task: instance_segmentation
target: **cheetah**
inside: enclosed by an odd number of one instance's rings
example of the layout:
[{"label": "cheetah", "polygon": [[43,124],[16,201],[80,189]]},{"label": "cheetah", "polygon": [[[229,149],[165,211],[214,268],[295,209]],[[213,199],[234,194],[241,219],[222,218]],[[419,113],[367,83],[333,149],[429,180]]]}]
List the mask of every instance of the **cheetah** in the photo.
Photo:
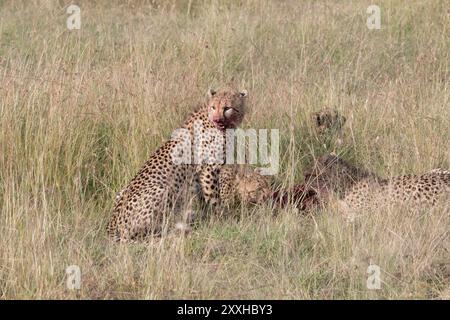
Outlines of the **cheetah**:
[{"label": "cheetah", "polygon": [[311,115],[315,129],[319,135],[323,135],[327,133],[333,134],[340,134],[344,125],[346,121],[346,117],[341,115],[338,111],[334,109],[324,108],[322,111],[315,112]]},{"label": "cheetah", "polygon": [[417,208],[428,208],[436,205],[436,203],[442,199],[450,199],[450,171],[439,169],[435,169],[419,175],[408,174],[387,179],[376,180],[366,179],[359,182],[350,188],[345,194],[340,206],[353,212],[364,209],[374,208],[384,204],[410,204]]},{"label": "cheetah", "polygon": [[398,203],[413,203],[420,206],[427,205],[435,205],[438,200],[450,192],[450,172],[440,169],[436,169],[421,175],[407,175],[385,179],[365,169],[353,165],[334,154],[328,154],[318,158],[311,170],[305,170],[305,182],[297,184],[289,189],[276,187],[256,171],[242,174],[236,178],[239,183],[235,191],[240,202],[245,205],[251,203],[257,204],[272,203],[274,208],[283,208],[290,204],[302,211],[306,211],[318,206],[324,207],[329,204],[332,196],[338,196],[340,208],[348,211],[364,209],[379,206],[379,202]]},{"label": "cheetah", "polygon": [[342,115],[336,109],[325,108],[320,111],[312,113],[311,118],[312,118],[313,128],[316,133],[316,137],[320,142],[326,149],[330,148],[334,151],[336,151],[336,148],[344,144],[344,132],[343,127],[346,122],[346,117]]},{"label": "cheetah", "polygon": [[[176,219],[188,224],[195,218],[190,215],[183,217],[181,213],[184,203],[190,203],[198,195],[202,202],[209,207],[216,208],[220,203],[221,188],[230,189],[224,185],[220,186],[219,181],[220,170],[225,166],[224,162],[225,142],[226,129],[234,129],[242,122],[245,112],[245,101],[248,94],[246,90],[239,91],[234,88],[226,88],[219,91],[210,90],[207,103],[201,106],[191,114],[180,129],[154,153],[125,188],[117,194],[112,214],[107,227],[107,232],[110,238],[116,241],[123,242],[139,241],[153,235],[160,235],[173,225],[177,224]],[[193,188],[197,193],[192,195]],[[184,212],[192,212],[190,209]]]},{"label": "cheetah", "polygon": [[311,168],[305,170],[304,177],[306,187],[319,194],[321,199],[325,201],[332,192],[340,196],[341,196],[355,184],[363,180],[382,180],[377,175],[363,168],[357,167],[351,164],[333,153],[321,156],[316,160]]},{"label": "cheetah", "polygon": [[245,206],[253,204],[262,204],[269,198],[272,192],[271,185],[271,179],[267,176],[261,174],[258,169],[243,165],[237,165],[233,166],[226,166],[220,173],[219,179],[220,185],[225,186],[221,188],[220,196],[221,200],[229,207],[238,204]]},{"label": "cheetah", "polygon": [[254,169],[242,166],[237,168],[230,166],[228,170],[224,170],[220,173],[227,175],[226,179],[235,183],[228,184],[234,188],[226,195],[222,194],[220,197],[232,199],[234,204],[238,204],[244,206],[269,204],[274,209],[285,208],[292,205],[300,211],[305,211],[313,207],[318,203],[317,194],[311,189],[307,189],[304,184],[297,184],[290,188],[285,188],[278,185],[271,177],[261,174],[258,168]]},{"label": "cheetah", "polygon": [[340,200],[338,202],[339,207],[349,213],[353,214],[357,211],[377,207],[383,204],[408,204],[418,208],[431,207],[442,199],[449,199],[450,191],[450,172],[442,169],[435,169],[420,175],[409,174],[390,178],[382,178],[371,172],[354,166],[334,154],[328,154],[319,158],[312,169],[306,172],[305,177],[308,187],[318,192],[319,196],[323,203],[327,201],[332,193],[336,194]]}]

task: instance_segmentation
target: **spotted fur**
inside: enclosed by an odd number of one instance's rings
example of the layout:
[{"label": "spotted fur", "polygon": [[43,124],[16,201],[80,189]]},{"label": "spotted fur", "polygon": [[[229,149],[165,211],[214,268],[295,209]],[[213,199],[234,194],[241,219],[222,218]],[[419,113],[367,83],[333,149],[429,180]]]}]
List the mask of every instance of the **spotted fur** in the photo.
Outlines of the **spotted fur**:
[{"label": "spotted fur", "polygon": [[228,207],[237,204],[243,205],[245,206],[251,204],[262,204],[269,198],[272,192],[270,178],[261,174],[258,170],[244,165],[236,165],[232,166],[226,166],[224,170],[221,171],[220,178],[220,185],[222,186],[220,196],[221,200],[225,202]]},{"label": "spotted fur", "polygon": [[445,199],[449,200],[450,192],[450,172],[442,169],[435,169],[429,172],[419,175],[410,174],[389,178],[382,178],[362,168],[359,168],[349,163],[336,155],[330,154],[321,157],[316,161],[312,169],[306,172],[305,179],[307,186],[319,193],[319,198],[326,202],[331,194],[335,194],[341,199],[340,204],[341,207],[352,211],[377,207],[386,204],[409,204],[418,207],[434,206],[440,199]]},{"label": "spotted fur", "polygon": [[381,180],[365,179],[356,184],[346,192],[343,198],[343,205],[351,210],[358,210],[372,208],[376,208],[386,204],[409,204],[419,208],[424,208],[433,206],[442,199],[450,200],[450,172],[440,169],[436,169],[429,172],[418,175],[409,174]]}]

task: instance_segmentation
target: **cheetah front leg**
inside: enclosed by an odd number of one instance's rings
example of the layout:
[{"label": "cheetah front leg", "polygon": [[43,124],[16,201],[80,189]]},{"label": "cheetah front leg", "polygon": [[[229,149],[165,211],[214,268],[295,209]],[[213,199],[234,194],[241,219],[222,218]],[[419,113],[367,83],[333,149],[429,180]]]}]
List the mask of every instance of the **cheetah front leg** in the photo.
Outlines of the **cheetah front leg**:
[{"label": "cheetah front leg", "polygon": [[219,178],[219,194],[221,207],[225,209],[229,209],[233,205],[235,201],[236,191],[236,179],[238,168],[236,165],[225,165],[220,169]]},{"label": "cheetah front leg", "polygon": [[200,171],[198,175],[198,181],[200,185],[201,193],[206,204],[210,206],[214,207],[218,205],[220,201],[219,194],[219,169],[215,166],[203,166]]}]

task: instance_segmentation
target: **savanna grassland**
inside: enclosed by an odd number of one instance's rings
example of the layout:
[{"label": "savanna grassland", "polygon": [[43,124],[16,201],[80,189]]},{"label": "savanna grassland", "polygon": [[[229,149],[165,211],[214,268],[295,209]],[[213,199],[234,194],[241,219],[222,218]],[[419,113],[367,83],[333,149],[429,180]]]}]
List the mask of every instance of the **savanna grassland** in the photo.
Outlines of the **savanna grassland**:
[{"label": "savanna grassland", "polygon": [[[66,25],[68,1],[0,1],[0,298],[117,299],[167,299],[178,298],[347,299],[450,298],[450,223],[448,198],[433,209],[413,214],[403,207],[374,208],[350,223],[333,207],[304,215],[287,208],[275,215],[270,207],[237,208],[236,216],[205,221],[186,238],[171,236],[154,245],[118,245],[107,240],[105,229],[116,192],[124,187],[150,155],[203,99],[208,88],[219,88],[232,81],[249,91],[248,112],[242,128],[274,128],[280,130],[281,169],[275,179],[288,186],[301,181],[303,169],[324,152],[335,151],[350,161],[386,177],[407,173],[421,173],[438,167],[450,169],[450,11],[447,1],[375,1],[381,8],[381,30],[368,30],[366,9],[373,1],[78,1],[81,11],[81,30],[68,30]],[[324,107],[336,108],[347,117],[342,145],[335,145],[332,138],[319,138],[312,129],[310,114]],[[82,270],[82,290],[67,290],[65,268],[77,264]],[[366,285],[368,265],[381,267],[381,290],[369,290]]]}]

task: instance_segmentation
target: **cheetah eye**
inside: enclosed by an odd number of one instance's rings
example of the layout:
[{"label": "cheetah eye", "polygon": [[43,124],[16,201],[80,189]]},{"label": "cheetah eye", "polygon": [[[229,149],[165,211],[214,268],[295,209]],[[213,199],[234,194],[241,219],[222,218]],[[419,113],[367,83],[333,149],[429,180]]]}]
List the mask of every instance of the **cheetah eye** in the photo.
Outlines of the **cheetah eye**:
[{"label": "cheetah eye", "polygon": [[211,108],[210,109],[214,111],[215,110],[215,106],[213,105],[209,107]]}]

